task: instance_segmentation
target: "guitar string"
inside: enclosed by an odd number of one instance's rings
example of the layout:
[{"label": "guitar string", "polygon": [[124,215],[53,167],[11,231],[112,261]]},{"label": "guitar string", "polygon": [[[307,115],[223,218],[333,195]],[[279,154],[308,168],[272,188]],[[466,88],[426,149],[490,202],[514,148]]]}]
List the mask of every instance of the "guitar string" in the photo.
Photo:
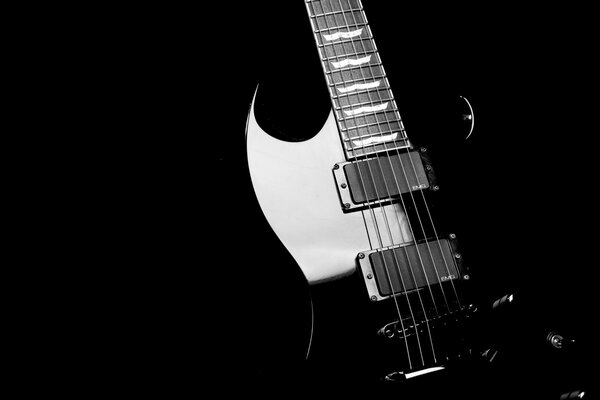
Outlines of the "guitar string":
[{"label": "guitar string", "polygon": [[[432,215],[425,196],[424,191],[420,190],[424,205],[426,209],[428,218],[438,247],[448,276],[451,275],[447,260],[441,245]],[[430,257],[434,266],[434,270],[438,279],[440,289],[444,298],[448,311],[452,312],[451,308],[448,302],[431,249],[429,241],[426,241],[426,246]],[[366,26],[369,31],[370,37],[374,47],[374,51],[378,56],[378,51],[366,16],[363,10],[357,10],[363,14]],[[395,147],[395,151],[398,157],[407,185],[410,186],[408,182],[408,177],[401,158],[399,149]],[[453,279],[450,279],[450,284],[454,292],[459,309],[462,308],[461,302],[455,285]],[[393,95],[390,101],[393,103],[393,110],[397,113],[398,121],[401,127],[401,131],[405,131],[402,121],[397,109]],[[408,157],[418,186],[421,185],[412,157]],[[426,236],[426,234],[420,214],[416,212],[422,233]],[[383,77],[390,88],[389,83],[385,74],[383,66],[380,62]],[[385,140],[383,143],[386,153],[390,156],[390,150]],[[397,184],[395,173],[391,163],[391,159],[388,157],[392,173]],[[385,118],[389,128],[393,131],[386,113],[384,113]],[[416,203],[412,191],[410,191],[411,198],[416,208]],[[382,131],[379,135],[383,136]],[[360,4],[360,0],[356,1]],[[399,186],[398,191],[400,192]]]},{"label": "guitar string", "polygon": [[[446,257],[443,251],[442,246],[439,240],[439,236],[435,227],[432,216],[423,191],[421,191],[421,195],[429,218],[434,235],[448,275],[451,275],[449,269]],[[429,242],[426,241],[427,248],[433,264],[434,264],[434,270],[438,278],[439,286],[442,292],[448,311],[452,312],[451,308],[449,304],[435,264],[435,260],[433,256]],[[450,277],[450,282],[454,292],[459,309],[462,308],[459,296],[453,281]],[[414,164],[413,160],[410,156],[409,158],[418,186],[420,183],[418,177],[416,173],[416,168]],[[399,193],[400,191],[398,181],[396,176],[391,162],[388,156],[388,161],[390,162],[390,166]],[[406,182],[408,186],[408,178],[406,174],[406,170],[402,162],[401,158],[398,156],[401,166]],[[417,211],[417,215],[422,232],[425,234],[425,229],[422,221],[420,216]],[[387,124],[391,131],[393,131],[388,118],[387,113],[384,113],[385,118]],[[346,25],[348,25],[347,20],[343,11],[343,7],[340,0],[340,5],[343,17],[346,21]],[[387,146],[387,142],[384,141],[384,147],[389,157],[390,154],[389,149]],[[356,49],[355,43],[352,39],[351,42],[354,49],[355,54],[358,55],[358,51]],[[366,17],[363,12],[362,12],[365,23],[368,29],[370,30]],[[381,162],[378,156],[378,161],[383,175],[385,175],[381,166]],[[382,73],[385,77],[383,66],[379,62]],[[411,197],[416,207],[416,202],[411,191]],[[431,291],[431,287],[429,286],[433,301],[435,307],[435,300]],[[369,63],[369,69],[373,75],[372,65]],[[378,51],[377,50],[376,46],[373,39],[374,52]],[[389,194],[389,189],[385,180],[384,179],[384,183]],[[399,124],[402,125],[402,121],[400,117],[398,120]],[[349,6],[351,11],[355,11],[350,4]],[[430,285],[426,275],[425,271],[423,271],[425,275],[428,284]],[[395,150],[399,156],[399,150],[397,147]],[[378,120],[377,125],[379,126],[381,125]],[[366,83],[366,80],[363,75],[363,79]],[[397,107],[395,107],[395,110],[397,113]],[[380,135],[383,135],[383,132],[380,132]],[[411,220],[408,220],[409,225]],[[418,258],[421,258],[420,253]],[[360,12],[362,10],[355,10]],[[371,33],[371,39],[373,36]],[[369,100],[371,97],[369,94]],[[373,104],[372,100],[370,104]],[[393,102],[394,106],[395,106],[395,102]],[[367,146],[363,146],[363,149]],[[403,125],[401,129],[403,130]],[[361,75],[362,77],[362,70]],[[389,89],[389,83],[388,86]],[[422,258],[421,261],[422,264]]]},{"label": "guitar string", "polygon": [[[399,261],[396,252],[392,249],[393,260],[392,260],[401,282],[403,294],[407,292]],[[402,228],[402,216],[400,216],[396,205],[391,206],[397,221],[402,243],[408,243],[411,238],[406,238]],[[410,298],[407,293],[404,297],[408,305],[413,322],[415,333],[419,346],[421,346],[419,334],[414,313],[411,304]],[[391,230],[385,207],[382,206],[378,208],[382,212],[392,246],[395,246],[394,236]],[[414,274],[412,264],[406,247],[401,247],[404,251],[409,268],[414,280]],[[341,14],[345,22],[347,29],[349,25],[341,0],[339,2]],[[373,172],[369,163],[366,163],[372,181],[374,182]],[[375,192],[378,202],[381,201],[377,187],[374,185]],[[354,41],[350,41],[355,54],[358,54]],[[347,42],[341,42],[342,51],[345,53],[344,49]],[[395,299],[398,295],[393,289],[392,295]],[[351,12],[355,11],[349,3],[348,8]],[[384,253],[379,253],[381,258],[385,259]],[[389,189],[385,180],[386,191],[389,193]],[[403,323],[400,323],[404,332],[406,332]],[[421,351],[421,360],[424,365],[424,359]],[[424,312],[423,304],[421,301],[421,307]],[[335,42],[331,47],[335,49]],[[392,281],[388,275],[388,279],[392,284]],[[351,140],[350,142],[354,150],[354,147]],[[357,117],[353,117],[355,123]],[[357,168],[361,165],[357,163]],[[363,76],[363,82],[366,82]],[[381,168],[381,164],[378,166]],[[331,5],[333,10],[333,5]]]},{"label": "guitar string", "polygon": [[[415,247],[421,268],[426,281],[436,314],[439,318],[439,313],[437,305],[429,279],[425,270],[422,256],[416,241],[413,228],[409,218],[407,218],[407,222],[415,243]],[[379,56],[366,16],[359,1],[356,2],[362,8],[357,10],[350,7],[351,11],[358,11],[362,16],[365,22],[365,26],[369,29],[369,34],[374,50],[379,62],[378,63],[381,69],[383,77],[385,77],[384,69]],[[387,146],[387,141],[383,140],[384,149],[388,157],[387,157],[394,180],[394,182],[399,194],[401,191],[399,183],[390,158],[390,152]],[[388,193],[389,191],[385,177],[385,173],[381,164],[381,157],[376,156],[377,161],[381,171],[384,184]],[[398,160],[402,169],[407,187],[410,188],[410,184],[407,177],[402,159],[398,153]],[[383,115],[390,131],[393,131],[388,117],[388,113],[384,111]],[[383,137],[383,132],[381,128],[382,124],[375,115],[377,127],[379,128],[380,137]],[[429,252],[439,282],[439,274],[437,274],[437,269],[435,265],[435,261],[430,250]],[[376,76],[373,72],[372,64],[367,65],[372,76]],[[416,203],[413,198],[413,202],[417,216],[421,220],[417,210]],[[406,206],[401,195],[400,200],[406,213]],[[368,90],[367,95],[369,98],[371,104],[374,104]],[[445,293],[442,293],[447,306],[449,308]],[[353,41],[352,42],[356,56],[358,53]],[[388,86],[386,90],[391,94],[391,89],[389,88],[389,84],[386,79]],[[421,229],[425,237],[426,235],[425,231],[421,223]],[[398,114],[398,123],[401,124],[401,119]],[[411,267],[411,271],[414,280],[414,273]],[[366,82],[366,79],[361,72],[364,81]],[[426,244],[428,247],[428,243],[426,240]],[[393,107],[395,109],[395,103]]]},{"label": "guitar string", "polygon": [[[408,254],[408,250],[406,245],[408,242],[402,229],[402,218],[396,206],[392,204],[392,208],[397,219],[400,233],[402,240],[402,244],[406,244],[405,245],[401,247],[404,252],[413,280],[417,285],[412,263]],[[410,307],[410,294],[406,292],[406,287],[397,254],[395,250],[391,250],[393,257],[393,261],[401,281],[404,296]],[[435,360],[435,351],[431,331],[428,322],[429,317],[428,316],[422,299],[420,295],[418,287],[416,291],[417,292],[421,308],[425,315],[430,344],[432,348],[432,352]],[[368,168],[370,173],[378,202],[381,201],[369,162],[365,162]],[[380,159],[377,158],[379,168],[382,173],[383,180],[386,192],[389,194],[390,192]],[[382,214],[386,217],[386,223],[392,245],[395,245],[393,236],[389,226],[385,210],[385,206],[381,205]],[[420,345],[420,340],[417,322],[411,307],[411,314],[416,337]],[[350,26],[341,0],[337,0],[340,6],[340,10],[347,28]],[[346,43],[350,43],[354,50],[354,54],[359,55],[354,40],[350,40],[349,42],[342,42],[341,46],[344,50]],[[356,19],[354,12],[359,10],[354,9],[351,4],[348,3],[348,9],[352,14],[354,19]],[[419,254],[419,251],[415,239],[414,234],[411,229],[412,241],[415,241],[415,248]],[[367,64],[372,76],[375,76],[373,69],[371,64]],[[360,74],[364,83],[368,83],[362,72]],[[352,139],[347,131],[348,138],[352,146],[353,144]],[[393,292],[391,296],[398,297],[397,293]],[[409,223],[409,218],[405,215],[405,220]],[[399,185],[396,178],[396,185],[399,191]],[[421,259],[421,267],[424,272],[424,267]],[[355,124],[357,117],[353,117]],[[385,258],[385,257],[382,253],[380,257]],[[362,146],[363,152],[366,146]],[[433,302],[435,302],[435,300],[432,295]],[[373,104],[372,99],[369,103]],[[361,164],[357,163],[357,167]],[[346,122],[341,120],[340,120],[340,122]],[[346,126],[346,130],[348,130],[347,125]],[[424,365],[423,356],[422,361]],[[403,207],[405,211],[407,209]],[[335,49],[335,44],[333,46]],[[365,190],[365,195],[367,194]]]},{"label": "guitar string", "polygon": [[[380,247],[383,247],[383,241],[375,213],[372,207],[368,204],[368,210],[371,215],[376,234]],[[382,257],[385,271],[392,288],[392,292],[395,292],[394,285],[391,279],[388,266],[384,256]],[[404,332],[404,327],[402,315],[397,299],[394,295],[394,301],[399,320]],[[408,345],[407,339],[405,336],[404,340],[406,348],[409,365],[412,370],[412,362]],[[360,166],[357,166],[359,176],[359,180],[366,194],[366,190],[362,173]],[[307,1],[306,4],[310,15],[312,6],[312,13],[316,18],[317,13],[315,12],[314,5]],[[318,29],[313,24],[313,18],[310,19],[315,34],[315,38],[319,44],[317,36],[320,34]],[[330,27],[326,17],[323,19],[327,30],[335,29]],[[419,350],[423,364],[424,363],[422,350],[419,342]],[[327,77],[328,72],[323,62],[322,65]],[[334,46],[333,49],[334,55],[338,55]],[[342,81],[344,80],[343,75],[341,75]],[[333,81],[333,77],[331,77],[332,83]],[[367,236],[368,234],[368,228],[367,230]]]},{"label": "guitar string", "polygon": [[[432,217],[425,198],[423,192],[422,193],[423,198],[428,214],[429,218],[432,223],[432,227],[434,230],[434,234],[438,243],[438,245],[440,249],[440,255],[441,253],[443,260],[444,258],[444,264],[446,265],[446,269],[449,274],[449,271],[445,257],[445,256],[441,248],[441,244],[439,243],[439,239],[436,229],[435,231],[435,226],[433,223]],[[454,289],[457,300],[459,303],[459,308],[460,306],[460,301],[454,285],[454,282],[450,281]],[[413,162],[412,158],[410,158],[411,163],[413,168],[413,170],[416,175],[416,169]],[[405,176],[405,178],[408,184],[408,179],[406,175],[406,171],[403,165],[402,166],[403,172]],[[435,259],[434,261],[431,251],[431,249],[428,245],[428,250],[433,262],[434,262],[435,265]],[[384,142],[384,146],[389,156],[389,150],[387,146],[387,143]],[[389,119],[387,118],[387,114],[384,114],[386,118],[388,126],[390,126]],[[424,228],[421,221],[419,215],[419,220],[423,231],[424,233]],[[398,187],[398,182],[396,177],[395,178],[396,184]],[[402,124],[402,123],[401,119],[399,119],[398,123]],[[420,183],[418,182],[418,178],[415,174],[415,176],[419,185]],[[396,148],[397,153],[399,153],[399,149]],[[343,7],[340,2],[341,7],[343,12]],[[390,167],[392,167],[391,161],[390,163]],[[413,196],[413,198],[413,204],[415,201]],[[342,14],[344,17],[345,19],[345,14]],[[369,66],[371,70],[372,72],[372,70],[371,66]],[[353,47],[355,48],[353,41]],[[378,125],[382,125],[379,123],[378,121]],[[439,274],[438,276],[438,282],[439,280]],[[437,275],[437,268],[436,270],[435,269]],[[365,19],[366,21],[366,15],[365,17],[364,15]],[[382,67],[382,71],[383,71],[383,67],[381,66]],[[363,146],[363,150],[365,146]],[[380,160],[378,160],[379,162],[380,164]],[[386,184],[386,188],[387,190],[387,186]],[[330,29],[332,28],[327,27]],[[375,45],[374,42],[373,45]],[[364,80],[364,75],[363,78]],[[381,164],[380,167],[381,169]],[[393,168],[392,171],[393,173]],[[411,195],[412,197],[412,192]]]},{"label": "guitar string", "polygon": [[[414,231],[410,223],[410,219],[407,217],[406,219],[414,241],[417,254],[423,275],[425,278],[436,314],[439,316],[435,297],[433,293],[429,279],[425,270],[422,256],[415,238]],[[425,319],[425,323],[429,337],[434,362],[437,362],[437,358],[431,330],[429,323],[430,318],[425,307],[419,290],[418,288],[416,292],[419,298]],[[380,157],[375,157],[379,165],[380,170],[382,174],[383,180],[387,193],[389,193],[389,188],[387,184],[387,180],[385,178],[385,173],[381,164]],[[406,246],[402,246],[409,263],[409,269],[413,278],[416,284],[416,279],[408,254]],[[400,194],[400,187],[399,183],[392,166],[391,162],[390,160],[390,165],[392,173],[394,177],[394,181]],[[368,28],[368,23],[364,14],[359,10],[353,9],[350,5],[350,10],[352,11],[354,17],[354,11],[361,12],[361,14],[365,20],[365,24]],[[368,64],[369,70],[372,76],[376,76],[373,71],[372,64]],[[356,56],[358,54],[354,41],[351,41]],[[389,127],[391,128],[388,117],[387,118],[387,113],[384,113],[386,119]],[[397,264],[398,264],[396,252],[392,251]],[[406,210],[406,206],[401,196],[401,199],[404,210]],[[414,320],[415,325],[415,329],[418,335],[417,325],[417,322],[418,321]],[[410,187],[406,173],[405,175],[406,182],[408,187]],[[380,129],[381,133],[381,123],[377,120],[377,125]],[[361,70],[361,75],[365,83],[366,79]],[[386,146],[384,141],[384,147],[389,155],[389,151]],[[346,22],[346,25],[348,25],[347,20],[344,13],[343,15]],[[400,158],[401,167],[404,169],[403,163]],[[434,264],[435,269],[435,262],[432,256],[432,261]],[[366,146],[363,146],[362,149],[364,150]],[[375,48],[374,41],[372,43]],[[400,277],[402,273],[399,271]],[[370,104],[373,104],[372,99]],[[371,97],[369,94],[369,100]],[[366,165],[369,165],[368,161]],[[376,190],[376,186],[374,185],[374,186]],[[399,221],[400,225],[402,223]],[[406,295],[409,297],[409,294]],[[415,206],[416,209],[416,203]],[[439,281],[439,275],[438,278]]]},{"label": "guitar string", "polygon": [[[416,240],[415,230],[407,214],[406,220],[410,231],[413,238],[419,266],[421,267],[431,299],[435,313],[438,317],[440,316],[435,296],[428,276],[424,266],[423,257],[419,248],[419,245]],[[437,358],[431,328],[429,324],[430,318],[426,309],[425,308],[419,287],[416,292],[420,302],[421,302],[423,312],[431,346],[432,354],[434,362],[437,362]],[[401,195],[400,185],[390,158],[391,154],[387,146],[387,142],[384,138],[383,143],[384,149],[388,156],[387,157],[390,167],[403,209],[407,210],[406,204],[403,197]],[[381,163],[381,157],[375,156],[381,172],[384,184],[388,193],[389,191],[385,172]],[[372,33],[368,30],[371,41],[376,57],[379,57]],[[389,129],[393,132],[393,130],[388,117],[388,112],[384,112],[383,115]],[[381,138],[383,135],[383,129],[380,128],[382,124],[379,120],[376,115],[376,124],[380,133]],[[366,27],[369,28],[368,21],[363,11],[359,9],[358,12],[362,15]],[[380,61],[376,59],[381,70],[382,78],[385,77],[385,73]],[[369,63],[368,66],[371,76],[375,77],[372,64]],[[398,153],[398,160],[403,171],[405,170],[403,161]],[[437,276],[437,272],[435,260],[430,251],[430,256]],[[412,265],[409,269],[415,283],[416,283],[416,279]],[[404,172],[404,176],[407,188],[410,188],[410,184],[406,175]],[[372,105],[373,102],[370,91],[367,91],[367,95]],[[416,205],[413,198],[413,203],[418,217],[419,214]],[[406,247],[403,247],[408,261],[409,259]],[[361,69],[360,71],[361,76],[366,80]],[[388,87],[386,90],[391,94],[388,82]],[[424,236],[427,237],[422,226],[421,226]],[[415,329],[417,329],[417,321],[415,321]],[[357,132],[360,138],[360,130],[357,130]],[[444,301],[448,304],[444,295]],[[401,119],[397,118],[400,124]],[[428,246],[427,240],[426,245]]]},{"label": "guitar string", "polygon": [[[451,312],[451,308],[443,286],[439,274],[435,259],[431,250],[430,242],[427,239],[427,233],[423,224],[412,190],[409,190],[409,194],[413,203],[421,231],[424,235],[426,248],[433,265],[433,269],[437,278],[438,286],[446,305],[446,309]],[[376,45],[364,10],[359,10],[362,14],[366,24],[374,48],[373,50],[379,59],[379,63],[382,73],[382,77],[388,86],[388,90],[391,94],[391,89]],[[398,183],[398,179],[394,170],[391,160],[392,153],[388,147],[387,141],[383,141],[384,152],[388,155],[387,159],[399,193],[401,191]],[[399,150],[397,147],[391,151],[395,150],[408,189],[410,189],[410,185],[407,173]],[[390,101],[393,105],[392,109],[396,116],[401,130],[406,138],[405,130],[393,96],[392,95]],[[439,313],[429,278],[423,269],[424,275],[429,289],[437,316],[439,317]],[[421,186],[412,157],[409,155],[408,159],[413,167],[414,177],[419,187]],[[439,238],[436,233],[435,237],[437,242],[448,273],[450,275],[443,251],[439,242]],[[384,113],[385,122],[390,130],[393,131],[389,118],[387,113]],[[423,266],[422,254],[417,250],[418,257]],[[414,229],[409,218],[408,222],[414,237]],[[431,226],[435,229],[435,225],[429,213]],[[423,200],[427,208],[426,201],[423,191],[419,190],[423,196]],[[403,198],[400,194],[399,196],[404,208],[405,204]],[[380,130],[380,137],[384,133]],[[378,127],[382,125],[378,122]],[[380,157],[375,158],[380,159]]]}]

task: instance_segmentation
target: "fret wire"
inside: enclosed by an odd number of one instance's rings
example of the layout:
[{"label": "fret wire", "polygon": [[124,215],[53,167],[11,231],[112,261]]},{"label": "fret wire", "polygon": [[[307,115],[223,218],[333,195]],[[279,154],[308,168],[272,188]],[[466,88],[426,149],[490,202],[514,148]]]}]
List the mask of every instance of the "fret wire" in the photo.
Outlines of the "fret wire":
[{"label": "fret wire", "polygon": [[[333,56],[322,57],[326,60],[334,60],[338,58],[352,56],[360,54],[372,54],[374,55],[378,53],[373,49],[369,49],[363,46],[363,49],[359,51],[354,51],[353,49],[351,53],[337,54],[337,51],[335,56]],[[326,55],[328,49],[322,48]],[[352,42],[354,48],[354,42]],[[330,49],[334,50],[335,53],[335,49]]]},{"label": "fret wire", "polygon": [[309,17],[312,18],[322,17],[339,14],[352,12],[356,11],[360,11],[357,9],[351,9],[350,7],[350,9],[335,11],[325,13],[321,14],[315,14]]},{"label": "fret wire", "polygon": [[[348,11],[336,13],[337,14],[330,14],[327,16],[311,16],[311,18],[317,25],[318,29],[325,29],[324,26],[328,29],[344,29],[350,26],[357,25],[365,23],[364,19],[364,15],[357,10],[348,10]],[[337,19],[341,16],[345,20],[352,19],[352,25]],[[348,16],[350,18],[345,18]]]},{"label": "fret wire", "polygon": [[312,18],[326,16],[330,15],[334,15],[343,13],[347,13],[351,11],[358,11],[360,10],[350,8],[348,9],[336,11],[328,12],[321,14],[315,14],[312,16],[311,16]]}]

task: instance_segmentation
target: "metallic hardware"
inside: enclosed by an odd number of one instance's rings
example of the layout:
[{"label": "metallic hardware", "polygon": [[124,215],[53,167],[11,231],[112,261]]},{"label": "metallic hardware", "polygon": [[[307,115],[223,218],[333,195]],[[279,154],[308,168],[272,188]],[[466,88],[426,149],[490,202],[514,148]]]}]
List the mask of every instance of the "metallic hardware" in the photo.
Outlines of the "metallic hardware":
[{"label": "metallic hardware", "polygon": [[456,234],[452,233],[450,233],[449,236],[450,239],[456,239]]},{"label": "metallic hardware", "polygon": [[[391,151],[395,152],[406,149],[411,149],[412,145],[407,137],[401,139],[397,139],[392,142],[377,144],[369,145],[354,149],[349,148],[346,147],[345,151],[346,155],[349,160],[355,160],[361,157],[374,156],[381,154],[385,155],[390,153]],[[399,142],[404,142],[404,145],[399,145]]]},{"label": "metallic hardware", "polygon": [[363,253],[359,253],[358,255],[359,259],[363,259],[365,258],[365,254]]},{"label": "metallic hardware", "polygon": [[547,341],[551,346],[555,348],[560,349],[563,347],[563,343],[564,337],[559,334],[555,332],[550,332],[547,336]]},{"label": "metallic hardware", "polygon": [[444,370],[446,366],[436,366],[434,367],[426,368],[405,373],[406,372],[393,372],[385,376],[382,380],[389,382],[399,382],[407,380],[412,378],[430,373],[437,371]]},{"label": "metallic hardware", "polygon": [[467,274],[466,273],[463,277],[464,280],[469,280],[470,278],[471,277]]},{"label": "metallic hardware", "polygon": [[[396,153],[379,158],[372,157],[355,161],[336,163],[333,169],[334,178],[338,193],[345,212],[361,209],[372,206],[385,204],[399,200],[400,195],[418,190],[433,189],[430,182],[431,178],[425,169],[425,163],[418,151],[411,150],[401,153]],[[405,177],[404,165],[411,165],[411,169],[406,179],[392,179],[392,177]],[[369,182],[365,184],[367,177]]]},{"label": "metallic hardware", "polygon": [[490,363],[494,361],[494,358],[497,356],[498,352],[499,351],[491,348],[486,350],[481,353],[481,357],[486,361]]},{"label": "metallic hardware", "polygon": [[462,96],[458,96],[464,100],[467,105],[469,109],[469,114],[463,114],[463,120],[467,120],[471,121],[471,124],[469,132],[465,139],[465,140],[469,138],[471,135],[473,131],[474,127],[474,112],[472,107],[468,99]]},{"label": "metallic hardware", "polygon": [[[477,312],[477,308],[472,305],[459,309],[447,314],[441,314],[437,316],[431,317],[426,321],[422,321],[415,323],[411,317],[402,318],[402,323],[398,320],[388,323],[378,330],[377,334],[386,338],[396,337],[402,339],[407,338],[418,332],[422,333],[430,329],[441,329],[448,324],[461,323],[467,320]],[[391,331],[394,335],[390,334]]]},{"label": "metallic hardware", "polygon": [[506,295],[498,299],[493,303],[492,308],[495,309],[499,308],[499,307],[507,304],[512,302],[514,299],[514,295],[512,294],[508,294],[510,295]]},{"label": "metallic hardware", "polygon": [[572,338],[564,337],[556,332],[552,331],[546,336],[546,340],[548,344],[557,349],[568,350],[572,349],[575,345],[575,340]]},{"label": "metallic hardware", "polygon": [[555,348],[564,351],[569,351],[574,350],[575,344],[575,339],[568,337],[566,337],[556,332],[552,331],[546,335],[546,343]]},{"label": "metallic hardware", "polygon": [[565,393],[560,396],[560,400],[565,400],[580,399],[584,398],[585,394],[585,392],[583,391],[578,390],[574,391]]},{"label": "metallic hardware", "polygon": [[[421,289],[428,285],[449,282],[460,279],[462,274],[459,264],[455,260],[452,247],[448,239],[441,239],[437,241],[422,241],[415,244],[414,242],[361,252],[358,257],[359,266],[364,276],[364,280],[368,295],[372,300],[379,301],[386,299],[394,295],[404,295]],[[416,277],[416,281],[409,276],[409,265],[419,263],[417,248],[423,252],[427,251],[429,245],[434,259],[424,263],[423,267],[429,275],[429,280],[427,283],[424,277]],[[386,262],[390,262],[390,257],[398,263],[397,268],[386,269]],[[470,279],[465,274],[462,279]]]}]

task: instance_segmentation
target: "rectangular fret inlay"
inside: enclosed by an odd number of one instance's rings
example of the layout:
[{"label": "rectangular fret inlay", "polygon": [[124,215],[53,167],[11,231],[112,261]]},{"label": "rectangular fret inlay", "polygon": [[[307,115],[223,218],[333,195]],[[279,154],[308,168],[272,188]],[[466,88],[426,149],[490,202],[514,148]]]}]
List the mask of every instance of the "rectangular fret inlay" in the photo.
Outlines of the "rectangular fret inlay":
[{"label": "rectangular fret inlay", "polygon": [[345,93],[357,90],[361,90],[374,88],[379,86],[381,81],[380,82],[379,80],[374,82],[361,84],[356,84],[349,86],[341,88],[337,88],[338,92]]},{"label": "rectangular fret inlay", "polygon": [[352,116],[364,113],[371,112],[375,112],[385,110],[388,106],[388,102],[382,104],[374,106],[367,106],[361,107],[357,109],[351,110],[344,110],[344,113],[348,116]]},{"label": "rectangular fret inlay", "polygon": [[353,145],[357,147],[361,147],[370,145],[374,143],[382,143],[394,140],[397,138],[398,133],[392,133],[394,134],[386,135],[373,136],[362,140],[352,140]]},{"label": "rectangular fret inlay", "polygon": [[356,30],[348,32],[338,32],[330,35],[324,34],[323,37],[328,41],[333,41],[338,39],[341,38],[349,39],[354,37],[359,36],[362,34],[363,28],[361,28]]},{"label": "rectangular fret inlay", "polygon": [[331,62],[332,65],[336,68],[341,68],[345,67],[349,65],[356,66],[366,63],[368,63],[371,59],[371,55],[368,55],[368,56],[357,59],[345,59],[341,61],[337,62]]}]

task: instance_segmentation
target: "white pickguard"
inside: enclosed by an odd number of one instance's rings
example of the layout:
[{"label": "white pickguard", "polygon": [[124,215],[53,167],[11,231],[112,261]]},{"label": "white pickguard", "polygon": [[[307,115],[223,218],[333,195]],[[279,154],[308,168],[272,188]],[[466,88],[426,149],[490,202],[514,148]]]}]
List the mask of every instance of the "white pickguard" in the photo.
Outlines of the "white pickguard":
[{"label": "white pickguard", "polygon": [[[353,273],[357,267],[356,258],[359,252],[393,244],[400,244],[411,237],[406,228],[404,213],[399,205],[380,207],[372,211],[343,213],[332,170],[334,165],[345,160],[333,111],[320,132],[310,140],[292,143],[275,139],[262,130],[255,119],[253,102],[247,122],[247,147],[249,168],[254,189],[263,212],[274,231],[296,261],[310,284],[332,280]],[[374,224],[379,227],[377,233],[374,228]]]}]

